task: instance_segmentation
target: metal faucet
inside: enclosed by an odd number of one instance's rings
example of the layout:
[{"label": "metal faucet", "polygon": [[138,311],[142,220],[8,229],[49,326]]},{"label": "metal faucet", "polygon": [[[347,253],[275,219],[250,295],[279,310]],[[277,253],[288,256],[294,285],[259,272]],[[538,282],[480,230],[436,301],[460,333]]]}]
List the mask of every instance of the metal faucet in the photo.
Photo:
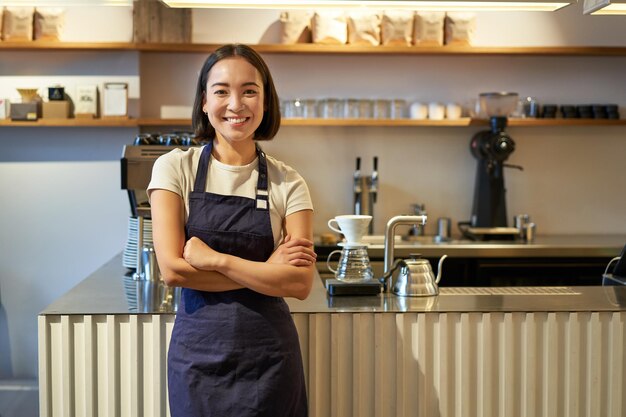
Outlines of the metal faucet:
[{"label": "metal faucet", "polygon": [[[391,271],[394,260],[395,232],[396,226],[401,224],[416,225],[420,224],[422,225],[426,224],[427,216],[423,215],[399,215],[393,217],[388,221],[385,229],[384,252],[384,275],[386,276],[390,270]],[[387,285],[385,278],[384,286],[385,288],[385,292],[389,292],[391,285]],[[386,279],[391,279],[391,275]]]},{"label": "metal faucet", "polygon": [[[425,234],[423,225],[414,224],[411,228],[408,233],[409,237],[414,236],[424,236]],[[423,216],[427,216],[427,212],[425,208],[425,204],[412,204],[411,206],[415,215]]]},{"label": "metal faucet", "polygon": [[373,217],[368,227],[368,233],[373,235],[374,215],[374,203],[376,203],[378,187],[378,157],[373,157],[373,171],[371,176],[365,176],[361,174],[361,158],[357,156],[356,163],[356,169],[354,173],[354,183],[353,187],[354,193],[354,212],[358,215],[369,215]]}]

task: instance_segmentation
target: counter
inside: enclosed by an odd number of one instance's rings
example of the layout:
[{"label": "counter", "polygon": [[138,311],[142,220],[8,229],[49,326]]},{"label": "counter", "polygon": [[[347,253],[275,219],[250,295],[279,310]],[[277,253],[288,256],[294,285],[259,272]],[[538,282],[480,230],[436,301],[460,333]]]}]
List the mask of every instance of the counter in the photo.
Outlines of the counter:
[{"label": "counter", "polygon": [[[388,295],[365,297],[327,297],[320,278],[316,280],[310,297],[306,301],[288,300],[300,339],[311,416],[408,417],[479,415],[487,417],[529,415],[556,415],[566,417],[598,415],[614,417],[626,416],[626,364],[623,353],[626,343],[626,287],[443,288],[439,297],[405,298]],[[120,254],[44,310],[39,317],[39,371],[41,416],[89,415],[165,417],[167,413],[166,354],[174,319],[171,303],[163,303],[157,286],[133,282],[123,265]]]},{"label": "counter", "polygon": [[[626,243],[626,235],[538,235],[533,242],[524,242],[519,240],[481,241],[460,240],[454,239],[448,242],[434,243],[432,237],[419,237],[417,241],[412,242],[403,240],[401,236],[397,235],[395,241],[395,256],[406,258],[410,253],[418,252],[425,257],[439,257],[444,254],[454,257],[473,258],[483,257],[490,258],[510,258],[523,257],[544,258],[557,257],[604,258],[618,256]],[[366,240],[370,243],[368,250],[370,257],[382,259],[384,255],[384,235],[369,236]],[[321,254],[327,254],[340,247],[316,245],[316,250]]]},{"label": "counter", "polygon": [[[626,311],[626,287],[608,286],[493,288],[455,288],[441,287],[439,297],[398,297],[392,294],[383,294],[376,296],[341,296],[329,297],[318,275],[314,281],[313,289],[307,300],[286,299],[292,313],[380,312],[430,312],[434,313],[455,312],[524,312],[541,311],[546,312],[569,311]],[[111,260],[41,312],[41,315],[80,315],[87,314],[110,315],[135,313],[158,314],[173,314],[175,304],[165,302],[158,296],[164,292],[164,284],[133,281],[131,272],[122,266],[121,254]]]}]

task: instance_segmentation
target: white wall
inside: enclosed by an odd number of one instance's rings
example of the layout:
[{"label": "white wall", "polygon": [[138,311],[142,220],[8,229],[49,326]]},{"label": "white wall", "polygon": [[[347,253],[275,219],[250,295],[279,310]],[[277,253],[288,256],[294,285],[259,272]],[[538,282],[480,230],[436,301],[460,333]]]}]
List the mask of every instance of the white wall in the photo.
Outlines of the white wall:
[{"label": "white wall", "polygon": [[[123,145],[131,141],[137,129],[39,128],[0,128],[0,378],[36,377],[36,314],[123,248],[129,211],[125,193],[120,189],[119,162]],[[483,90],[506,89],[557,103],[616,102],[625,117],[626,57],[551,57],[288,56],[266,55],[282,98],[311,96],[399,97],[423,100],[468,100]],[[469,218],[475,165],[468,148],[469,139],[478,128],[377,128],[284,127],[274,142],[264,145],[269,152],[295,166],[308,180],[316,208],[315,233],[324,232],[326,218],[351,210],[351,177],[356,155],[364,158],[364,170],[371,169],[371,158],[376,154],[380,160],[381,187],[375,227],[379,234],[387,217],[408,210],[410,203],[425,202],[431,216],[451,216],[455,221]],[[626,148],[625,127],[579,128],[532,128],[509,129],[518,146],[509,162],[525,166],[525,172],[507,170],[509,213],[530,212],[542,233],[626,233],[626,200],[621,179]],[[0,94],[11,95],[16,79],[45,86],[61,81],[70,87],[81,80],[128,80],[141,102],[143,116],[157,116],[160,104],[191,105],[194,83],[205,54],[139,54],[132,52],[1,52],[0,57]],[[555,13],[479,14],[477,45],[626,45],[626,17],[583,17],[578,4]],[[271,42],[277,40],[276,12],[255,13],[203,11],[194,13],[194,41],[199,42]],[[129,9],[73,10],[69,13],[65,41],[122,41],[130,39],[132,18]]]}]

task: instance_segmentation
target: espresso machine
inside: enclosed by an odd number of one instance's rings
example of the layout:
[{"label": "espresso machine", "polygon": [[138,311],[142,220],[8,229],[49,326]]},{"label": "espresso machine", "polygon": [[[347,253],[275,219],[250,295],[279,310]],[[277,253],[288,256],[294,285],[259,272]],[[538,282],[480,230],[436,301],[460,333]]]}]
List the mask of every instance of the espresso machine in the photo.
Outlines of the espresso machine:
[{"label": "espresso machine", "polygon": [[490,130],[480,131],[473,136],[470,142],[470,151],[477,160],[477,167],[471,218],[470,222],[458,223],[461,230],[466,237],[475,240],[504,240],[515,239],[519,234],[519,229],[507,226],[506,191],[504,179],[504,167],[523,169],[519,166],[504,163],[515,150],[515,143],[506,131],[507,117],[517,106],[518,98],[518,93],[499,92],[480,94],[480,105],[489,118]]},{"label": "espresso machine", "polygon": [[121,188],[127,191],[130,205],[129,238],[123,256],[123,265],[130,269],[135,269],[134,278],[137,280],[144,279],[147,271],[144,270],[143,253],[145,246],[151,245],[151,212],[146,190],[150,181],[153,165],[158,157],[176,148],[186,149],[192,146],[202,145],[193,138],[193,134],[189,132],[162,133],[140,133],[131,145],[125,145],[120,162],[121,174]]}]

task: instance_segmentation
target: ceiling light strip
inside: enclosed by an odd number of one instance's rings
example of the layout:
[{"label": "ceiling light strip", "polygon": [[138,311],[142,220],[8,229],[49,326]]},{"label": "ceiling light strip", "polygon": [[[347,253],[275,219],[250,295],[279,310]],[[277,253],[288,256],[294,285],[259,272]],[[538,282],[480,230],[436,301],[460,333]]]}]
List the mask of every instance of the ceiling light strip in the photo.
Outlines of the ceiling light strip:
[{"label": "ceiling light strip", "polygon": [[449,11],[511,11],[515,10],[528,11],[552,11],[557,10],[569,4],[562,2],[547,2],[531,0],[527,1],[500,1],[496,0],[476,1],[414,1],[408,0],[404,1],[392,0],[387,1],[377,0],[361,1],[339,0],[295,0],[291,1],[283,0],[274,1],[266,0],[220,1],[194,0],[161,0],[170,7],[199,8],[248,9],[321,9],[325,8],[360,9],[368,8],[373,9],[398,10]]}]

